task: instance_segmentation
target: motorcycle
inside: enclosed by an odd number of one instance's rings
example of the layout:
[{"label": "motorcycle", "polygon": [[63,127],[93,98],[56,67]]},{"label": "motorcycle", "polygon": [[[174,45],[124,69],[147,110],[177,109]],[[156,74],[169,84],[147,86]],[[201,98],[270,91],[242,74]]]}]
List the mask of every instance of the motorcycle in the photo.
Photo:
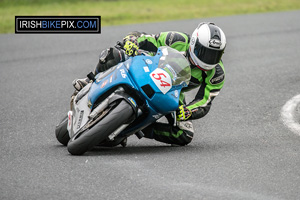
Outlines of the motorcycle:
[{"label": "motorcycle", "polygon": [[188,62],[184,56],[176,50],[169,47],[160,47],[154,56],[150,56],[147,52],[143,52],[138,55],[118,64],[104,72],[100,73],[95,76],[91,72],[88,76],[92,81],[76,94],[72,96],[70,110],[67,115],[56,127],[55,131],[57,140],[62,144],[67,146],[69,153],[73,155],[80,155],[97,145],[112,146],[120,145],[125,146],[128,137],[135,134],[140,138],[144,136],[142,130],[162,117],[169,114],[174,114],[179,105],[179,98],[181,90],[188,85],[191,75],[191,70]]}]

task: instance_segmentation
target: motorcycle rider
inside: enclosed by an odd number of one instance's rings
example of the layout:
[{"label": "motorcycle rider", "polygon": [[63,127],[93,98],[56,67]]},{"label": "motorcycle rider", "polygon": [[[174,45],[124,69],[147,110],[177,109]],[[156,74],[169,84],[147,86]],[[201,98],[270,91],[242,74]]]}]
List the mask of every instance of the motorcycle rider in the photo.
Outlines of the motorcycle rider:
[{"label": "motorcycle rider", "polygon": [[[225,74],[223,63],[221,59],[226,45],[226,38],[224,33],[219,27],[212,23],[208,23],[204,22],[199,24],[190,37],[188,34],[174,31],[164,32],[154,35],[135,31],[128,34],[123,40],[124,46],[122,50],[119,46],[112,47],[103,51],[100,55],[98,63],[95,70],[95,74],[102,72],[119,63],[126,60],[129,56],[133,56],[137,55],[140,49],[152,52],[156,52],[158,47],[163,46],[168,46],[177,50],[183,54],[190,63],[191,71],[191,79],[188,87],[183,89],[180,95],[180,105],[177,111],[177,123],[175,126],[171,115],[166,116],[168,123],[157,122],[149,126],[142,130],[146,138],[154,139],[158,141],[170,144],[174,144],[183,146],[191,142],[194,134],[193,123],[190,121],[204,117],[209,111],[213,100],[219,93],[224,84]],[[198,87],[199,88],[192,102],[186,104],[183,92],[189,91]],[[72,82],[76,90],[80,90],[88,83],[89,79],[77,79]]]}]

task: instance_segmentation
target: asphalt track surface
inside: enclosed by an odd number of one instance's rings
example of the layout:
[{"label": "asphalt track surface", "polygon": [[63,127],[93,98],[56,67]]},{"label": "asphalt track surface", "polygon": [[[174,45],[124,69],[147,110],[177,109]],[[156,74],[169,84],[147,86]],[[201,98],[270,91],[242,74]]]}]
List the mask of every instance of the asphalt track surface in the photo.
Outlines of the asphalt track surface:
[{"label": "asphalt track surface", "polygon": [[[0,199],[117,199],[231,199],[300,199],[300,137],[283,124],[281,117],[282,108],[288,100],[300,93],[300,70],[299,66],[300,44],[300,11],[287,12],[177,21],[136,25],[105,27],[100,35],[21,35],[9,34],[0,36],[0,132]],[[226,70],[226,82],[220,94],[214,101],[210,113],[204,118],[194,122],[196,133],[193,142],[185,147],[175,147],[147,139],[138,140],[135,136],[130,137],[127,148],[97,148],[81,156],[71,156],[65,147],[57,142],[54,133],[55,126],[68,110],[69,98],[73,90],[71,83],[73,79],[84,76],[95,67],[100,50],[111,45],[132,30],[140,30],[150,33],[157,33],[161,31],[176,30],[191,33],[200,21],[213,21],[224,29],[228,40],[227,48],[223,58]]]}]

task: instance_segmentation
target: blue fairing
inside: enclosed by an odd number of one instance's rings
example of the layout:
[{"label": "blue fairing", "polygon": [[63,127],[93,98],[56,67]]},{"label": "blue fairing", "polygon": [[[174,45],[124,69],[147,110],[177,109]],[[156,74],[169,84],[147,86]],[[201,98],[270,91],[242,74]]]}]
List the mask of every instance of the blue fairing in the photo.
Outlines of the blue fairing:
[{"label": "blue fairing", "polygon": [[[176,110],[178,108],[179,96],[182,86],[174,86],[170,91],[165,94],[162,93],[152,80],[149,74],[156,69],[160,58],[162,54],[157,54],[155,57],[143,56],[134,57],[130,66],[129,71],[130,76],[139,90],[144,96],[148,104],[152,107],[159,113],[165,114],[170,113],[170,111]],[[150,99],[141,88],[143,86],[149,84],[154,91],[154,94]]]},{"label": "blue fairing", "polygon": [[123,85],[124,84],[129,86],[133,88],[137,88],[136,87],[130,78],[127,69],[130,64],[131,60],[132,59],[130,59],[125,62],[121,63],[105,72],[106,76],[103,77],[103,74],[99,73],[95,78],[96,78],[96,80],[92,85],[88,95],[88,98],[92,106],[93,106],[96,101],[99,97],[105,93],[110,89],[119,85]]},{"label": "blue fairing", "polygon": [[[125,135],[141,129],[151,124],[161,117],[174,111],[178,108],[181,89],[187,85],[190,78],[190,71],[189,64],[183,56],[177,51],[165,47],[165,49],[159,49],[155,56],[141,55],[129,58],[128,60],[115,66],[103,73],[99,73],[91,87],[88,95],[89,105],[93,107],[99,97],[100,97],[109,91],[112,92],[120,86],[124,86],[125,85],[133,90],[135,90],[139,97],[143,99],[146,106],[147,110],[144,114],[144,118],[136,124],[129,127],[119,134],[123,136]],[[129,97],[130,101],[135,102],[134,98]],[[148,91],[146,91],[145,86],[147,86]],[[163,85],[166,84],[167,88]],[[149,93],[151,90],[151,96]]]},{"label": "blue fairing", "polygon": [[[105,77],[101,74],[96,75],[96,80],[93,84],[89,92],[88,98],[92,106],[98,98],[110,89],[119,85],[126,85],[133,89],[138,91],[144,98],[151,114],[151,115],[162,114],[164,115],[170,113],[178,108],[179,104],[179,96],[182,86],[180,85],[174,86],[165,94],[163,94],[150,77],[150,73],[156,69],[158,65],[160,57],[163,55],[159,50],[155,56],[150,56],[142,55],[131,58],[124,62],[119,64],[111,69],[107,72]],[[154,91],[154,95],[150,98],[146,95],[142,88],[143,86],[149,84]]]}]

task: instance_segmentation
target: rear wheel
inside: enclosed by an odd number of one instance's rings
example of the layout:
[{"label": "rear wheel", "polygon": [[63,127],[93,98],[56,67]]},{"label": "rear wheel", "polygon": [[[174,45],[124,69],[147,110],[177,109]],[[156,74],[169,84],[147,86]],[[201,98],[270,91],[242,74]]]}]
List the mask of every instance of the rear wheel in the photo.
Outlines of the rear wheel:
[{"label": "rear wheel", "polygon": [[68,121],[68,117],[66,117],[68,116],[64,117],[62,121],[56,126],[55,132],[57,140],[62,144],[66,146],[67,146],[68,143],[70,139],[69,134],[67,128]]},{"label": "rear wheel", "polygon": [[78,134],[71,138],[68,144],[68,151],[73,155],[80,155],[84,153],[90,149],[103,141],[114,131],[122,125],[128,122],[131,117],[133,116],[134,112],[132,108],[126,101],[123,100],[113,109],[100,121],[90,129]]}]

